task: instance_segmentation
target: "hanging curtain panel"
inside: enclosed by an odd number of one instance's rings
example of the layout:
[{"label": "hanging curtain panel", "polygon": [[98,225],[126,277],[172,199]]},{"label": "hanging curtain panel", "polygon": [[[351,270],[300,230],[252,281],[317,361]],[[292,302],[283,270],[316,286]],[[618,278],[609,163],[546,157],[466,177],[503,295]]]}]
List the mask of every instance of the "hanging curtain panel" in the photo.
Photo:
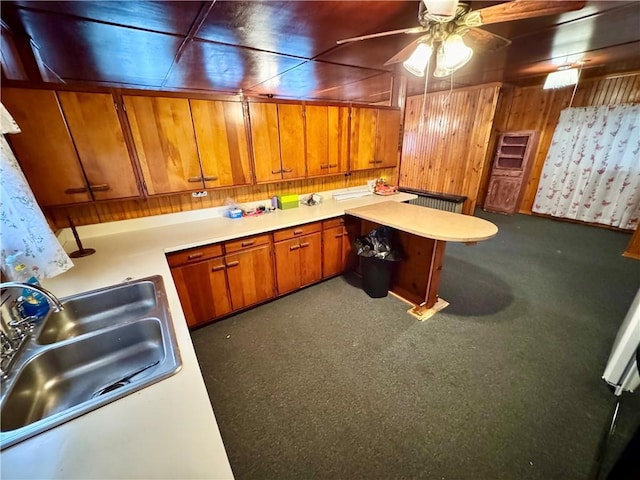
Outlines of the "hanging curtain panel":
[{"label": "hanging curtain panel", "polygon": [[640,105],[626,104],[594,107],[568,108],[562,111],[544,165],[533,208],[534,212],[558,217],[603,224],[624,229],[635,229],[640,220]]},{"label": "hanging curtain panel", "polygon": [[73,264],[53,233],[50,228],[5,137],[5,133],[20,133],[19,129],[5,107],[0,104],[0,124],[2,131],[0,138],[0,261],[4,269],[5,258],[18,252],[23,252],[20,261],[26,265],[29,273],[39,279],[53,277],[71,268]]}]

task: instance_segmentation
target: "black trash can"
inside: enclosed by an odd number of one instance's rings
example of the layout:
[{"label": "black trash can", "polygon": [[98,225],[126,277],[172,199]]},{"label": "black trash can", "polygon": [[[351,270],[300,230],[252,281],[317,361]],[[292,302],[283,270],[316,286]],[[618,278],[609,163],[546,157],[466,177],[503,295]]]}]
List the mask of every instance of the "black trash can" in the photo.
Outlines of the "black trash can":
[{"label": "black trash can", "polygon": [[394,262],[400,259],[400,254],[392,245],[393,228],[383,226],[372,231],[367,235],[356,238],[354,244],[355,250],[361,259],[362,288],[371,298],[381,298],[387,296],[391,282],[393,270]]},{"label": "black trash can", "polygon": [[372,298],[378,298],[387,297],[391,281],[392,270],[393,262],[387,260],[374,257],[361,257],[362,289]]}]

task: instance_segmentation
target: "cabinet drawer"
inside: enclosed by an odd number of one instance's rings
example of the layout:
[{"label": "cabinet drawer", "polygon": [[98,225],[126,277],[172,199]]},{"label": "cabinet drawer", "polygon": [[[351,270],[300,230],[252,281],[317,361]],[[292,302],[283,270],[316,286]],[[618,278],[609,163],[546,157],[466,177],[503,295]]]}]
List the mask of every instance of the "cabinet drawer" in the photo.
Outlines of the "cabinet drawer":
[{"label": "cabinet drawer", "polygon": [[250,248],[261,245],[268,244],[270,241],[270,234],[261,235],[250,237],[246,237],[238,240],[230,241],[225,243],[225,249],[226,253],[230,253]]},{"label": "cabinet drawer", "polygon": [[274,241],[276,242],[298,237],[304,235],[321,231],[322,226],[321,222],[306,224],[274,232]]},{"label": "cabinet drawer", "polygon": [[344,217],[337,217],[339,218],[335,218],[323,221],[322,224],[323,230],[324,230],[344,225],[345,221]]},{"label": "cabinet drawer", "polygon": [[196,262],[223,255],[222,246],[221,244],[206,245],[208,246],[194,248],[174,253],[167,254],[168,263],[172,267]]}]

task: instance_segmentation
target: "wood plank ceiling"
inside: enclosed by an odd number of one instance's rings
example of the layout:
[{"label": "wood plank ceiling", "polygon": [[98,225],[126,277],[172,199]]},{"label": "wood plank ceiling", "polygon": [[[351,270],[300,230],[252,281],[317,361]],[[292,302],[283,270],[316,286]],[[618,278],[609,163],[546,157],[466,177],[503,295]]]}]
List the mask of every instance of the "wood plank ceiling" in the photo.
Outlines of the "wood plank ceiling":
[{"label": "wood plank ceiling", "polygon": [[[32,83],[44,81],[172,91],[213,91],[223,93],[272,96],[285,98],[372,102],[389,101],[393,76],[408,75],[408,95],[422,93],[425,80],[406,74],[400,65],[385,67],[384,63],[416,37],[408,35],[398,35],[337,46],[335,40],[383,31],[417,26],[418,1],[218,1],[213,2],[87,1],[80,2],[4,1],[2,5],[3,53],[2,57],[3,79]],[[541,83],[545,74],[566,62],[586,59],[585,77],[640,69],[640,1],[589,1],[583,9],[559,15],[496,24],[483,27],[511,40],[511,45],[494,53],[485,53],[469,38],[476,51],[471,62],[450,77],[439,80],[430,77],[428,89],[434,91],[498,81],[527,85]],[[478,9],[501,2],[471,1],[471,9]],[[18,52],[12,62],[11,52]]]}]

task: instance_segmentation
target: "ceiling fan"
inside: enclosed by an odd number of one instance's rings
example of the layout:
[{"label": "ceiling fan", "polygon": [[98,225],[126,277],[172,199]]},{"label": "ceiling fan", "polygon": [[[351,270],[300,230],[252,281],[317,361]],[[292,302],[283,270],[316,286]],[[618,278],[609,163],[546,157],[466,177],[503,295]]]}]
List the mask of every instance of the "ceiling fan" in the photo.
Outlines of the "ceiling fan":
[{"label": "ceiling fan", "polygon": [[418,18],[420,26],[365,35],[336,41],[340,44],[399,34],[423,34],[386,62],[385,66],[401,62],[406,70],[417,76],[424,76],[433,52],[436,51],[436,67],[433,73],[434,77],[446,77],[466,64],[473,56],[473,49],[464,43],[463,36],[484,51],[493,51],[511,44],[510,40],[477,27],[490,24],[556,14],[580,9],[585,5],[586,1],[564,1],[514,0],[473,11],[468,4],[454,0],[420,0]]}]

